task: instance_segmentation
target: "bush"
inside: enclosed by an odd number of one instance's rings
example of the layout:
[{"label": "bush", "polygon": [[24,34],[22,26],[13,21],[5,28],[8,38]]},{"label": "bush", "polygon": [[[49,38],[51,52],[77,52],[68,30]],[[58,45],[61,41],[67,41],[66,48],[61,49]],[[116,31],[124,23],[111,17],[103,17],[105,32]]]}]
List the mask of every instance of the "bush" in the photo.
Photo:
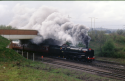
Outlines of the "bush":
[{"label": "bush", "polygon": [[124,52],[125,52],[125,47],[121,50]]},{"label": "bush", "polygon": [[115,53],[115,46],[113,41],[111,40],[107,40],[109,41],[105,42],[104,46],[102,48],[102,56],[109,57],[113,57]]},{"label": "bush", "polygon": [[115,53],[114,57],[117,58],[125,58],[125,52],[123,51],[118,51],[120,52]]},{"label": "bush", "polygon": [[125,41],[125,37],[121,35],[117,35],[116,38],[117,36],[116,41],[120,43],[124,43]]},{"label": "bush", "polygon": [[5,47],[1,45],[0,46],[0,51],[4,51],[3,50]]}]

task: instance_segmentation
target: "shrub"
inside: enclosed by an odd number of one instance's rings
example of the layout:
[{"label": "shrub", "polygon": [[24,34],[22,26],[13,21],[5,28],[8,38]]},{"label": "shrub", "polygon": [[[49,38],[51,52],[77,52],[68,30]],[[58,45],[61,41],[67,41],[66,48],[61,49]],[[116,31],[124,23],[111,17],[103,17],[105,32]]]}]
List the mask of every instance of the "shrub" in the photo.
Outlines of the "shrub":
[{"label": "shrub", "polygon": [[125,52],[123,51],[118,51],[120,52],[115,53],[114,57],[117,58],[125,58]]},{"label": "shrub", "polygon": [[125,47],[121,50],[124,52],[125,52]]},{"label": "shrub", "polygon": [[109,41],[105,42],[103,47],[102,48],[102,55],[106,57],[113,57],[115,53],[115,46],[113,41],[111,40],[107,40]]},{"label": "shrub", "polygon": [[116,41],[120,43],[124,43],[125,41],[125,37],[121,35],[117,35],[116,38],[117,36]]}]

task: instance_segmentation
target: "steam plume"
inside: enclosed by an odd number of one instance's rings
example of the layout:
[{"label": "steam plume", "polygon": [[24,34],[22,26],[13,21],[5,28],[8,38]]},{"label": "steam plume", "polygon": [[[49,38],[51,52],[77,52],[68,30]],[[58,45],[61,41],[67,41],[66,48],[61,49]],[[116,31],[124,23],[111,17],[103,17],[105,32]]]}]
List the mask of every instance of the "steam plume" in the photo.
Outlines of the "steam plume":
[{"label": "steam plume", "polygon": [[[10,25],[18,28],[19,29],[35,29],[39,31],[39,35],[42,35],[40,36],[39,36],[33,39],[32,41],[37,44],[42,43],[40,42],[45,42],[46,40],[51,43],[52,39],[54,44],[62,45],[63,44],[67,41],[71,42],[74,45],[78,44],[80,41],[84,44],[90,40],[90,38],[87,33],[88,33],[89,28],[85,27],[84,25],[74,24],[67,18],[69,17],[66,17],[62,14],[56,9],[50,7],[44,6],[41,7],[37,9],[33,9],[33,10],[26,7],[19,4],[18,4],[15,9],[14,11],[16,11],[15,15],[13,19],[9,24]],[[25,14],[22,10],[21,12],[22,9],[23,8],[24,12],[25,10],[26,12]]]}]

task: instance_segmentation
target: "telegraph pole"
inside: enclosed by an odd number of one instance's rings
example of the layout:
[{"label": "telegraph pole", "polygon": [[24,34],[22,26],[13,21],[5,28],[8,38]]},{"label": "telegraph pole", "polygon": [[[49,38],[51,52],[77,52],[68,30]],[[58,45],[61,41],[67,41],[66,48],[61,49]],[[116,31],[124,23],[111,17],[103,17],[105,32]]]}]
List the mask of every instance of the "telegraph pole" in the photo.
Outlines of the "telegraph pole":
[{"label": "telegraph pole", "polygon": [[92,18],[94,17],[88,17],[91,18],[91,29],[92,27]]}]

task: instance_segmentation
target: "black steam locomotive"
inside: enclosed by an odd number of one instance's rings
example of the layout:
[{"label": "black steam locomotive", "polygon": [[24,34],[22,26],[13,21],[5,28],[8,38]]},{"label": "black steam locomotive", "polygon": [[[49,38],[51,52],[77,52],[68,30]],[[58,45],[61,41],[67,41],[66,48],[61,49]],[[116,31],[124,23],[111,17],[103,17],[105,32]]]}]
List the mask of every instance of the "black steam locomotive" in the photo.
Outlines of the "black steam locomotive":
[{"label": "black steam locomotive", "polygon": [[77,60],[82,61],[91,61],[91,62],[95,59],[94,56],[94,50],[93,50],[90,48],[79,48],[71,46],[50,46],[49,49],[51,50],[49,50],[51,54],[48,55],[63,57],[62,58]]},{"label": "black steam locomotive", "polygon": [[85,61],[93,61],[94,59],[94,50],[93,50],[90,48],[77,48],[77,47],[62,45],[64,46],[50,45],[43,45],[35,47],[24,45],[20,45],[13,43],[12,44],[12,48],[14,49],[26,51],[32,52],[36,52],[46,56],[53,56],[60,57],[68,59],[71,59]]}]

